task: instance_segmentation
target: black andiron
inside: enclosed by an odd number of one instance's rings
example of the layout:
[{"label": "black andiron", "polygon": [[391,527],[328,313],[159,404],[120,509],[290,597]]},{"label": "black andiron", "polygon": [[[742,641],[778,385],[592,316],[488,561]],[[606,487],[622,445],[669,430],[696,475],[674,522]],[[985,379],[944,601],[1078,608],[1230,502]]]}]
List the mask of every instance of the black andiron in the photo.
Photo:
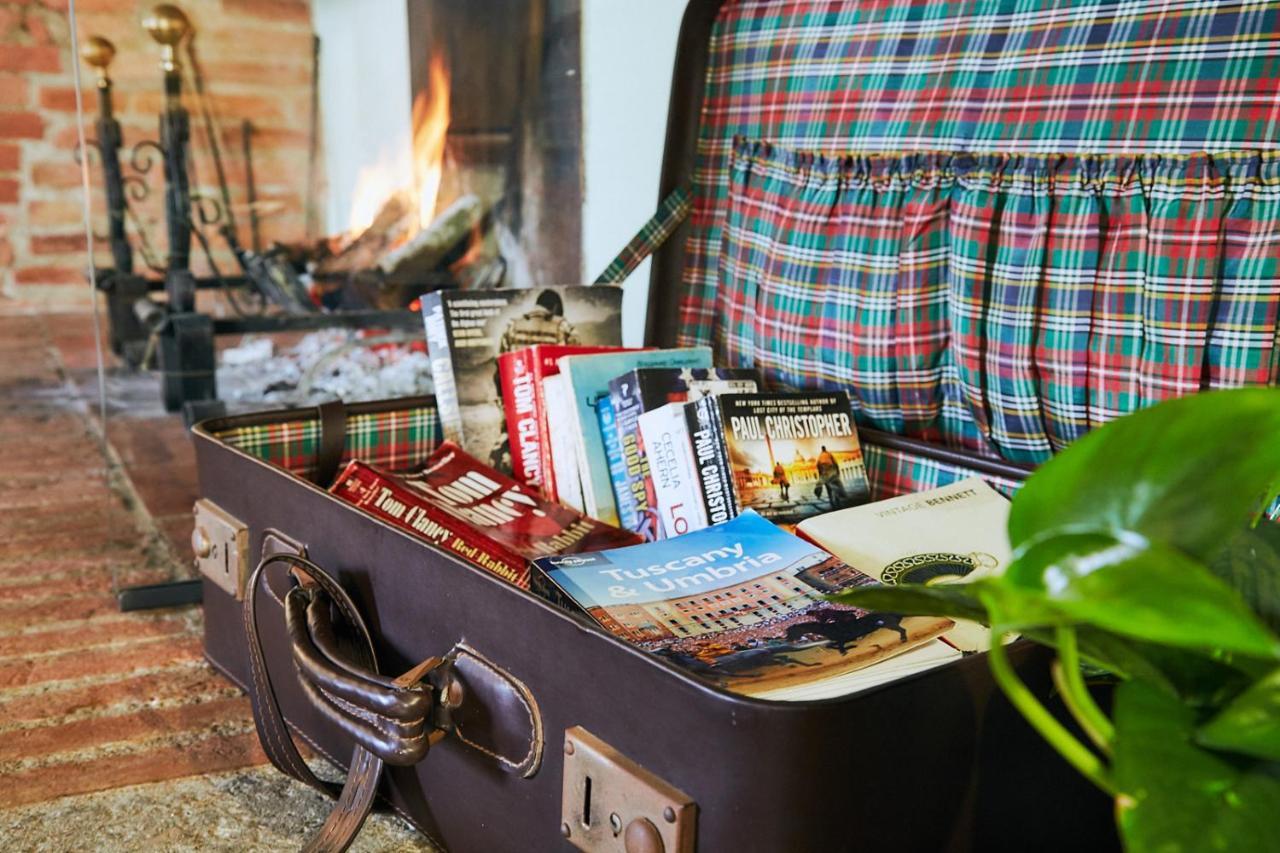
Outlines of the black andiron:
[{"label": "black andiron", "polygon": [[[168,411],[182,410],[188,422],[222,411],[217,399],[214,338],[218,335],[304,331],[332,327],[419,330],[422,322],[415,312],[404,310],[354,310],[326,313],[317,310],[293,267],[278,252],[240,246],[221,161],[220,134],[207,104],[202,111],[222,198],[192,193],[190,183],[190,115],[182,103],[183,69],[179,48],[186,44],[189,59],[192,28],[186,15],[174,5],[156,5],[142,25],[161,48],[164,99],[158,141],[144,140],[129,150],[127,175],[121,164],[122,134],[114,114],[109,66],[116,52],[110,41],[96,36],[87,40],[80,55],[96,71],[99,111],[95,131],[108,211],[108,236],[114,266],[97,271],[98,289],[106,294],[112,351],[132,367],[143,364],[152,353],[160,373],[163,402]],[[144,178],[158,156],[163,164],[167,258],[160,263],[130,202],[145,200],[150,190]],[[238,276],[220,274],[205,232],[195,225],[215,226],[240,267]],[[197,311],[196,294],[201,289],[221,289],[237,317],[214,318]],[[197,243],[213,275],[195,276],[191,269],[193,241]],[[135,251],[129,240],[128,225],[132,223],[145,272],[135,272]],[[196,93],[203,103],[203,82],[195,67]]]}]

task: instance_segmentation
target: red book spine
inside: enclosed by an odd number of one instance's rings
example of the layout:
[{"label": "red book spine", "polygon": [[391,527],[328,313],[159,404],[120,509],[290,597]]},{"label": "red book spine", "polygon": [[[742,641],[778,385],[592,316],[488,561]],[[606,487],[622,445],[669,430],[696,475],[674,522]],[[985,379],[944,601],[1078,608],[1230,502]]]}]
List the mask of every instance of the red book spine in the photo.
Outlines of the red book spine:
[{"label": "red book spine", "polygon": [[543,379],[547,376],[559,373],[554,362],[548,367],[537,347],[533,349],[533,379],[538,436],[539,463],[543,478],[541,489],[543,496],[550,501],[559,501],[552,455],[552,446],[543,390]]},{"label": "red book spine", "polygon": [[499,355],[498,362],[502,398],[504,404],[512,466],[512,476],[516,481],[540,490],[544,488],[547,470],[543,465],[542,441],[544,434],[539,425],[541,411],[535,370],[536,352],[533,348],[524,348]]},{"label": "red book spine", "polygon": [[529,589],[530,566],[526,560],[448,513],[426,502],[411,490],[360,461],[352,461],[341,473],[330,490],[332,494],[371,515],[423,539],[437,548],[498,576],[523,589]]}]

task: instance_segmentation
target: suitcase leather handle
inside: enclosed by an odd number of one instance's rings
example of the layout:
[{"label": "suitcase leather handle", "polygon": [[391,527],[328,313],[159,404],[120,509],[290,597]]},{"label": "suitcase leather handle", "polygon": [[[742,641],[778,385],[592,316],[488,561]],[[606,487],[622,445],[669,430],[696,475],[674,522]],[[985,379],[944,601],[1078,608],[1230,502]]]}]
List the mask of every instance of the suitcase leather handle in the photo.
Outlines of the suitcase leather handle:
[{"label": "suitcase leather handle", "polygon": [[[353,602],[337,582],[320,567],[298,555],[276,554],[262,559],[248,582],[243,611],[251,667],[250,696],[257,732],[267,757],[279,770],[338,800],[336,806],[303,849],[317,853],[347,850],[371,810],[384,764],[409,765],[423,759],[430,745],[445,735],[429,721],[435,690],[423,679],[441,663],[439,658],[429,659],[393,681],[378,674],[372,639]],[[274,563],[286,563],[299,584],[286,594],[284,604],[286,622],[299,679],[309,700],[354,739],[356,744],[345,784],[340,788],[317,778],[306,765],[293,742],[273,691],[258,629],[258,600],[265,585],[265,569]],[[334,607],[343,614],[350,635],[340,639],[330,616]]]},{"label": "suitcase leather handle", "polygon": [[[306,558],[292,553],[266,554],[247,583],[243,612],[251,666],[250,695],[258,735],[267,756],[279,770],[338,800],[336,807],[303,849],[320,853],[346,850],[371,810],[384,764],[403,766],[417,764],[446,733],[508,772],[527,778],[536,774],[542,759],[544,738],[540,712],[532,694],[524,684],[465,643],[458,643],[443,657],[429,658],[394,680],[380,675],[370,634],[354,602],[330,574]],[[285,592],[282,603],[291,653],[299,682],[308,700],[356,743],[345,785],[339,787],[318,779],[305,764],[292,740],[275,695],[258,631],[260,594],[270,593],[265,570],[273,564],[286,564],[297,585]],[[341,631],[334,621],[335,610],[341,617]]]}]

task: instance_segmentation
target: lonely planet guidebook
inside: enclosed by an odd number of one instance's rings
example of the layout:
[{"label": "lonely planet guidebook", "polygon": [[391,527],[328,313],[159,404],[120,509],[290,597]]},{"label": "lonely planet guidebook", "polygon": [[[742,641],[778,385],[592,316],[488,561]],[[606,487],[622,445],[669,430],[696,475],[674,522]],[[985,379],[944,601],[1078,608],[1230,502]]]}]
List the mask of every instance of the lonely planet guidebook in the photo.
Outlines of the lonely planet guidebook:
[{"label": "lonely planet guidebook", "polygon": [[950,619],[876,614],[826,601],[822,596],[876,582],[821,549],[782,530],[750,509],[729,522],[671,539],[607,551],[547,557],[534,564],[565,596],[610,632],[672,662],[717,685],[747,695],[768,693],[770,698],[785,699],[789,688],[801,689],[825,679],[838,678],[931,640],[952,626]]}]

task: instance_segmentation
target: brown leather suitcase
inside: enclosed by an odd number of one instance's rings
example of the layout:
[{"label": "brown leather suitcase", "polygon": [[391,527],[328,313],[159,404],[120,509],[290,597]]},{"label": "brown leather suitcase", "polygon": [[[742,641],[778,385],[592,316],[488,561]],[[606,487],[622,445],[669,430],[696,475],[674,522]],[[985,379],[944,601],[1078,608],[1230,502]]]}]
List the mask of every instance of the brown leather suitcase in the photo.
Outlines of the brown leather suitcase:
[{"label": "brown leather suitcase", "polygon": [[[451,852],[567,850],[590,834],[590,850],[747,851],[1111,849],[1115,844],[1107,801],[1049,751],[998,693],[981,655],[843,699],[803,703],[759,701],[721,691],[496,578],[438,551],[328,495],[322,488],[219,438],[277,422],[305,425],[306,413],[282,412],[202,422],[194,430],[203,500],[202,525],[214,545],[204,583],[205,653],[214,666],[255,695],[255,711],[272,692],[294,736],[344,770],[352,763],[353,733],[325,713],[299,677],[284,612],[284,597],[295,584],[288,563],[266,564],[255,613],[270,685],[254,685],[242,598],[230,592],[263,554],[298,552],[339,580],[368,626],[380,671],[395,677],[432,656],[456,655],[444,688],[429,691],[439,705],[460,691],[460,706],[441,723],[457,727],[414,764],[388,767],[379,791],[386,803]],[[1047,658],[1028,645],[1013,652],[1022,675],[1042,697],[1050,697]],[[625,848],[608,823],[615,812],[624,833],[633,820],[648,820],[664,835],[663,846]],[[381,410],[404,412],[413,401],[350,407],[352,419]],[[596,738],[621,757],[612,762],[596,761],[588,754]],[[237,525],[244,525],[242,557],[235,556]],[[274,754],[288,765],[287,748],[279,744]],[[228,564],[227,580],[212,579]],[[585,808],[594,828],[582,827]]]},{"label": "brown leather suitcase", "polygon": [[[208,660],[252,694],[264,747],[279,767],[318,786],[287,741],[291,734],[352,775],[334,816],[312,843],[315,849],[338,849],[361,820],[372,792],[442,846],[455,851],[628,850],[636,851],[1097,850],[1117,847],[1109,803],[1045,747],[994,687],[982,654],[841,699],[791,703],[754,700],[716,689],[570,615],[328,496],[321,485],[343,457],[408,468],[429,450],[437,430],[429,398],[215,419],[194,428],[203,501],[198,506]],[[684,185],[700,157],[708,70],[729,77],[714,39],[724,0],[692,0],[681,29],[660,198]],[[881,496],[898,491],[916,465],[1013,487],[1029,467],[957,448],[867,429],[863,437]],[[691,225],[686,222],[654,257],[647,339],[661,346],[687,339],[678,314]],[[841,14],[895,4],[743,0],[767,11],[759,19],[766,51],[772,26],[798,57],[818,64],[819,54],[790,28],[799,20],[850,24]],[[1027,643],[1011,649],[1022,678],[1056,711],[1044,653]],[[744,48],[738,62],[753,63],[761,55]]]}]

